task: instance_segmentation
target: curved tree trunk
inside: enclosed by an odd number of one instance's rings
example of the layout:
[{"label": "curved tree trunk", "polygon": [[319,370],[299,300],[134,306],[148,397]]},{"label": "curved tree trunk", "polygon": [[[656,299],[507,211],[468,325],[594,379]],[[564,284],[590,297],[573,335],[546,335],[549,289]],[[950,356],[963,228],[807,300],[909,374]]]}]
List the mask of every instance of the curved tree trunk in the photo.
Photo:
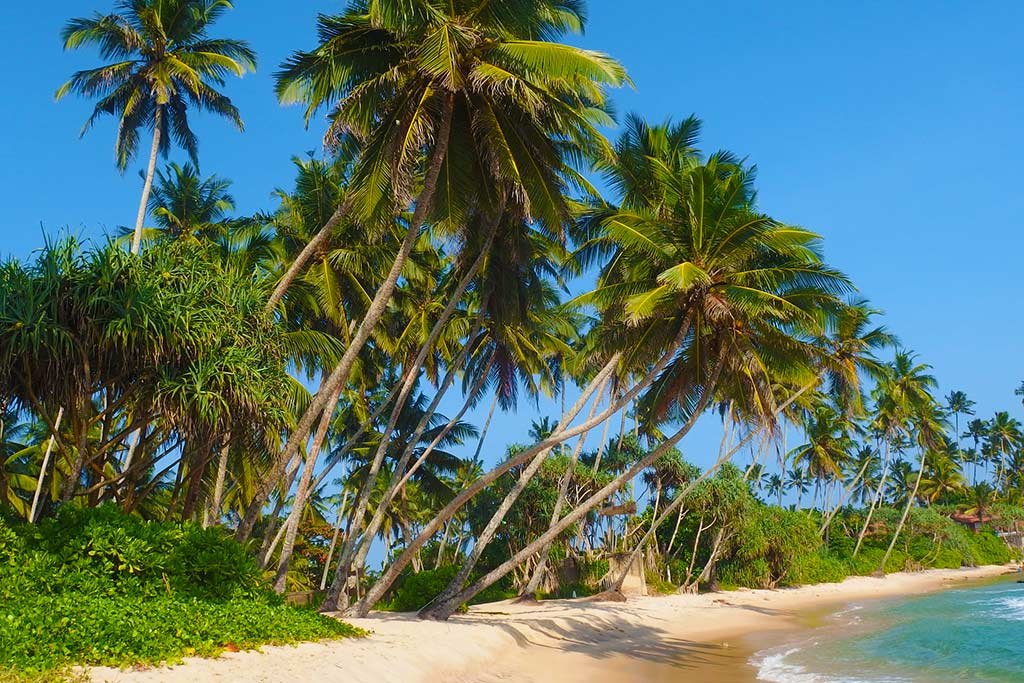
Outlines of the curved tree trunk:
[{"label": "curved tree trunk", "polygon": [[264,314],[269,315],[278,305],[294,281],[301,273],[309,261],[326,245],[331,234],[345,216],[350,211],[351,199],[347,197],[338,207],[316,234],[311,238],[289,266],[276,285],[264,309]]},{"label": "curved tree trunk", "polygon": [[483,427],[481,431],[476,449],[473,458],[473,462],[478,462],[489,428],[500,398],[500,391],[496,390]]},{"label": "curved tree trunk", "polygon": [[[427,523],[413,542],[384,572],[356,607],[345,611],[346,616],[365,616],[369,610],[386,592],[409,562],[414,552],[431,539],[435,533],[467,503],[479,493],[513,468],[526,464],[540,452],[593,428],[621,409],[628,400],[615,405],[593,419],[559,433],[554,433],[543,441],[500,463],[474,481],[451,501]],[[569,410],[567,417],[569,421],[575,418],[589,396],[590,389],[585,391],[575,406]],[[617,355],[606,365],[606,370],[618,361]],[[637,386],[636,391],[642,390],[643,386]]]},{"label": "curved tree trunk", "polygon": [[[382,523],[388,506],[404,489],[403,487],[425,462],[437,446],[465,414],[468,410],[472,401],[484,382],[494,359],[489,361],[484,372],[471,389],[460,410],[442,429],[421,453],[416,461],[409,467],[409,462],[426,427],[451,383],[468,350],[468,344],[460,354],[450,370],[428,409],[422,417],[401,456],[396,466],[384,495],[363,535],[362,543],[358,546],[353,564],[357,566],[363,566],[369,551],[371,543]],[[472,336],[479,330],[478,325]],[[407,541],[412,539],[403,537]]]},{"label": "curved tree trunk", "polygon": [[[37,484],[28,518],[28,523],[33,523],[36,521],[38,508],[44,481],[52,451],[56,434],[51,433],[41,466],[37,481]],[[54,430],[58,432],[63,415],[63,406],[58,410]],[[0,445],[2,445],[2,439],[0,439]]]},{"label": "curved tree trunk", "polygon": [[309,491],[309,486],[337,404],[340,396],[336,396],[325,408],[316,432],[302,472],[296,492],[291,512],[285,524],[287,529],[278,562],[274,586],[276,592],[283,593],[286,587],[288,571],[300,522],[302,518]]},{"label": "curved tree trunk", "polygon": [[881,498],[882,492],[887,478],[889,467],[889,461],[888,442],[886,442],[882,475],[878,486],[875,493],[863,526],[858,536],[858,539],[851,557],[855,558],[860,550],[867,531],[869,527],[873,513]]},{"label": "curved tree trunk", "polygon": [[446,620],[459,606],[499,580],[554,539],[615,491],[621,488],[678,443],[692,428],[710,401],[722,369],[720,360],[692,414],[683,427],[627,470],[575,508],[556,525],[515,554],[511,558],[483,576],[468,587],[445,601],[438,601],[420,611],[419,617],[429,619]]},{"label": "curved tree trunk", "polygon": [[925,468],[926,462],[927,450],[922,447],[922,454],[918,473],[913,490],[904,509],[902,516],[879,567],[878,572],[885,573],[885,566],[892,552],[909,514],[911,507],[916,503],[916,498]]},{"label": "curved tree trunk", "polygon": [[349,492],[345,490],[340,504],[335,526],[321,578],[319,588],[322,592],[325,589],[329,572],[330,565],[344,519],[349,496]]},{"label": "curved tree trunk", "polygon": [[141,198],[131,244],[131,253],[136,255],[140,254],[143,227],[153,180],[155,172],[156,163],[159,152],[163,119],[163,105],[157,105],[154,111],[154,129],[150,155]]},{"label": "curved tree trunk", "polygon": [[[366,479],[357,497],[354,518],[357,524],[363,519],[390,441],[390,436],[415,385],[420,369],[448,323],[464,293],[482,266],[501,220],[505,203],[501,203],[496,215],[492,218],[486,243],[472,265],[463,276],[411,365],[411,370],[406,373],[405,382],[393,406],[387,427],[377,448]],[[366,547],[360,554],[364,559],[386,511],[387,506],[396,491],[390,485],[384,500],[380,503],[370,523],[377,527],[371,532],[360,535],[358,527],[351,528],[344,541],[334,580],[323,605],[325,609],[332,610],[337,609],[344,599],[342,578],[347,576],[356,553]],[[457,361],[450,369],[432,402],[417,426],[417,435],[421,434],[444,394],[450,385],[462,361]],[[408,461],[410,450],[396,468],[392,481],[401,474]],[[458,357],[464,359],[471,347],[467,343]],[[479,320],[470,336],[475,336],[481,325]],[[361,539],[362,546],[357,546]]]},{"label": "curved tree trunk", "polygon": [[[559,483],[558,493],[549,524],[549,528],[557,523],[566,500],[568,491],[580,453],[589,433],[580,436],[573,450],[570,461]],[[544,576],[551,549],[551,543],[541,549],[539,558],[525,589],[522,591],[522,595],[531,596],[536,593]],[[592,419],[600,401],[605,388],[610,378],[607,378],[598,389],[593,403],[588,414],[587,418]]]},{"label": "curved tree trunk", "polygon": [[270,473],[263,480],[254,501],[247,510],[236,532],[236,539],[242,541],[248,538],[270,491],[280,478],[284,468],[308,437],[310,431],[332,395],[339,393],[345,385],[357,358],[386,310],[405,264],[413,248],[432,205],[440,173],[448,149],[452,120],[453,100],[450,94],[445,100],[444,111],[429,165],[408,229],[390,270],[387,276],[378,289],[352,340],[335,369],[321,384],[320,388],[295,429]]},{"label": "curved tree trunk", "polygon": [[226,477],[229,460],[231,439],[230,431],[227,433],[220,455],[216,479],[213,494],[210,503],[210,511],[213,524],[217,524],[221,518],[222,514],[223,495],[226,481]]},{"label": "curved tree trunk", "polygon": [[[521,472],[516,482],[501,502],[483,530],[474,540],[473,548],[455,576],[441,593],[437,596],[435,604],[444,605],[454,596],[460,592],[482,556],[483,552],[493,539],[512,506],[541,467],[552,449],[548,447],[540,451]],[[594,395],[594,404],[590,412],[588,422],[593,420],[593,414],[600,399],[601,390],[613,372],[618,359],[616,355],[592,381],[580,398],[570,411],[573,417],[564,416],[552,433],[558,433],[567,427],[590,398]]]}]

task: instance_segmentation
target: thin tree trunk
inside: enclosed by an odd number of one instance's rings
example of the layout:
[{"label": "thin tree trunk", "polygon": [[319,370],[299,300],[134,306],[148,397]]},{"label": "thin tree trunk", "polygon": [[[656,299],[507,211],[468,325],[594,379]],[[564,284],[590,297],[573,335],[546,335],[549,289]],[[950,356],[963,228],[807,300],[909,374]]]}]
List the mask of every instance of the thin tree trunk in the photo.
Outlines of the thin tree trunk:
[{"label": "thin tree trunk", "polygon": [[286,587],[288,571],[300,522],[302,518],[309,491],[309,486],[338,401],[341,396],[336,396],[325,408],[315,435],[302,472],[296,492],[292,510],[285,524],[287,529],[278,563],[274,586],[276,592],[283,593]]},{"label": "thin tree trunk", "polygon": [[926,465],[927,450],[922,448],[922,453],[918,475],[913,489],[905,507],[899,523],[879,567],[878,572],[885,573],[885,567],[908,516],[911,508],[916,501],[916,498]]},{"label": "thin tree trunk", "polygon": [[163,114],[163,105],[157,105],[154,111],[154,129],[150,155],[145,178],[131,245],[131,253],[136,255],[140,254],[143,227],[153,180],[155,172],[156,163],[159,152]]},{"label": "thin tree trunk", "polygon": [[344,519],[345,512],[349,496],[349,492],[345,490],[340,504],[335,526],[321,578],[319,588],[322,592],[325,589],[329,572],[330,565]]},{"label": "thin tree trunk", "polygon": [[[445,620],[461,605],[503,577],[554,539],[615,491],[619,489],[675,446],[693,427],[713,396],[713,389],[717,384],[723,364],[720,359],[689,420],[662,444],[574,509],[557,524],[518,552],[508,560],[486,574],[468,587],[444,602],[438,601],[420,611],[420,618]],[[655,373],[660,374],[660,366]]]},{"label": "thin tree trunk", "polygon": [[890,462],[889,445],[886,441],[882,475],[874,496],[863,526],[858,536],[858,539],[851,557],[855,558],[860,550],[867,531],[869,527],[873,513],[881,498],[884,486],[887,478]]},{"label": "thin tree trunk", "polygon": [[474,463],[479,461],[483,445],[500,398],[500,389],[496,390],[485,422],[480,434],[477,446],[473,458]]},{"label": "thin tree trunk", "polygon": [[[585,433],[580,436],[574,449],[569,463],[559,483],[558,495],[552,513],[549,527],[557,523],[566,500],[568,489],[574,475],[575,467],[587,437],[589,433]],[[529,581],[521,595],[531,596],[536,593],[544,576],[551,549],[551,543],[541,549],[539,558]],[[588,414],[588,419],[592,419],[601,400],[601,396],[610,378],[607,378],[595,393],[595,399]]]},{"label": "thin tree trunk", "polygon": [[230,430],[225,437],[225,441],[220,454],[214,489],[210,505],[210,510],[214,523],[218,523],[222,516],[223,497],[229,460],[231,440]]},{"label": "thin tree trunk", "polygon": [[441,169],[447,152],[452,122],[453,96],[445,97],[444,110],[423,186],[407,231],[389,273],[378,289],[352,340],[335,369],[325,380],[288,441],[283,452],[259,488],[256,498],[247,510],[236,532],[236,539],[242,541],[248,538],[258,518],[266,497],[280,478],[284,468],[306,440],[313,425],[332,396],[340,392],[345,385],[357,358],[386,310],[405,264],[413,248],[433,202]]},{"label": "thin tree trunk", "polygon": [[[547,439],[500,463],[477,479],[450,502],[427,523],[413,542],[394,563],[389,566],[356,606],[345,611],[346,616],[365,616],[371,607],[388,590],[411,559],[413,552],[427,542],[441,527],[452,516],[481,491],[512,469],[528,462],[540,452],[591,429],[619,411],[652,381],[655,374],[651,374],[624,395],[618,402],[590,421],[551,435]],[[595,377],[565,418],[571,422],[586,403],[598,377]],[[682,341],[682,332],[657,367],[657,372],[674,355]],[[617,363],[619,357],[616,353],[599,376]]]},{"label": "thin tree trunk", "polygon": [[819,536],[823,534],[828,528],[840,509],[846,502],[852,492],[854,486],[858,483],[865,473],[867,468],[872,461],[868,458],[855,477],[848,485],[844,487],[843,493],[840,497],[836,505],[825,517],[822,525],[819,531]]},{"label": "thin tree trunk", "polygon": [[[521,472],[516,482],[501,502],[484,528],[474,541],[473,548],[455,576],[436,599],[438,604],[443,604],[460,591],[481,558],[484,550],[494,537],[512,506],[546,459],[552,448],[547,448],[540,451]],[[591,384],[581,397],[584,405],[590,397],[594,396],[594,405],[589,415],[588,421],[593,421],[593,412],[600,399],[600,393],[605,383],[614,371],[617,357],[593,379]],[[573,418],[563,418],[556,427],[554,433],[565,429]],[[583,407],[578,400],[575,406]]]},{"label": "thin tree trunk", "polygon": [[351,197],[346,197],[320,229],[310,240],[295,258],[276,285],[265,307],[264,314],[269,316],[278,305],[294,281],[300,274],[310,260],[324,247],[333,231],[350,210],[351,206]]},{"label": "thin tree trunk", "polygon": [[[37,480],[37,484],[32,503],[28,519],[29,523],[35,523],[37,516],[38,506],[44,481],[52,451],[56,434],[52,431],[50,436]],[[55,423],[55,431],[59,430],[64,411],[62,406],[58,411]],[[0,438],[0,444],[2,444],[2,438]]]},{"label": "thin tree trunk", "polygon": [[[723,436],[719,456],[712,466],[695,479],[689,482],[681,491],[677,492],[675,500],[663,511],[661,517],[652,520],[652,524],[646,535],[634,549],[615,583],[615,590],[620,590],[630,567],[635,560],[640,550],[650,539],[656,531],[675,510],[681,507],[687,496],[702,482],[708,478],[752,440],[757,434],[767,427],[767,422],[759,428],[752,430],[735,445],[725,452],[727,437]],[[820,374],[815,380],[804,386],[773,411],[772,417],[777,416],[802,395],[818,384],[821,378]],[[692,560],[691,567],[688,573],[688,580],[692,571]]]}]

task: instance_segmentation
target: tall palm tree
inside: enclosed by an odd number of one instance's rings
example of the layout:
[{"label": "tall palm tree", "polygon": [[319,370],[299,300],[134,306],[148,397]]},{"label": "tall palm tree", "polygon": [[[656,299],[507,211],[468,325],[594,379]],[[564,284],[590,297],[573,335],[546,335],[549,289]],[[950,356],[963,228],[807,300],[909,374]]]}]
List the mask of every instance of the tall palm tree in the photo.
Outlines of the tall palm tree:
[{"label": "tall palm tree", "polygon": [[988,423],[988,430],[986,437],[997,465],[996,478],[996,488],[1005,485],[1006,468],[1005,467],[1007,455],[1020,447],[1024,439],[1020,422],[1004,411],[999,411]]},{"label": "tall palm tree", "polygon": [[114,14],[71,19],[61,31],[65,50],[96,46],[104,60],[114,60],[103,66],[77,72],[55,93],[58,100],[71,92],[99,100],[81,132],[85,134],[100,117],[107,115],[119,118],[115,155],[118,169],[123,172],[134,157],[139,143],[140,129],[152,129],[152,143],[131,246],[132,254],[140,252],[142,231],[158,154],[168,154],[172,141],[187,152],[193,163],[197,163],[198,141],[189,124],[188,107],[229,118],[241,131],[244,126],[238,110],[218,88],[224,86],[229,75],[239,76],[256,69],[256,56],[245,41],[209,37],[208,28],[232,6],[230,0],[118,0]]},{"label": "tall palm tree", "polygon": [[[396,214],[414,206],[396,256],[335,369],[324,377],[319,391],[295,429],[268,479],[275,481],[306,439],[324,405],[345,386],[355,360],[385,312],[408,257],[425,224],[440,232],[456,233],[472,222],[466,220],[475,209],[486,216],[488,234],[496,232],[507,207],[557,230],[570,214],[564,195],[569,157],[592,157],[607,153],[595,123],[607,123],[605,87],[625,83],[625,69],[604,55],[552,42],[569,30],[582,27],[581,7],[543,0],[520,2],[513,14],[500,4],[480,0],[403,2],[399,0],[354,1],[343,15],[318,19],[320,46],[287,59],[278,75],[278,96],[283,103],[305,103],[307,120],[321,107],[332,107],[325,142],[332,147],[349,135],[361,140],[363,152],[353,176],[353,211],[370,226],[392,224]],[[464,278],[413,363],[422,362],[469,284]],[[302,252],[271,296],[271,307],[302,265]],[[254,504],[238,527],[238,538],[247,538],[260,509]],[[350,207],[344,202],[319,232],[328,234]],[[412,388],[407,381],[398,400],[405,400]],[[362,494],[356,504],[358,517],[366,499]]]},{"label": "tall palm tree", "polygon": [[850,459],[853,442],[849,434],[850,425],[837,411],[826,404],[818,407],[805,423],[804,428],[809,442],[795,448],[790,454],[794,465],[804,468],[815,482],[815,502],[822,485],[840,478]]},{"label": "tall palm tree", "polygon": [[[844,277],[824,264],[816,250],[817,236],[758,213],[754,207],[753,173],[724,152],[703,160],[688,153],[638,161],[654,167],[656,183],[630,203],[615,207],[600,202],[585,218],[582,230],[590,255],[612,254],[593,292],[580,299],[597,307],[602,320],[592,337],[604,353],[620,353],[626,370],[635,375],[668,352],[670,358],[662,373],[660,362],[653,366],[655,377],[636,411],[655,424],[675,415],[683,426],[616,479],[571,512],[523,550],[465,590],[451,585],[421,616],[445,619],[461,602],[499,578],[581,518],[603,499],[626,483],[678,442],[717,393],[740,401],[751,422],[775,423],[774,384],[803,385],[819,376],[814,364],[820,350],[799,340],[823,332],[821,322],[840,306],[838,296],[849,291]],[[635,138],[657,138],[678,126],[649,126],[637,121],[618,143],[618,149],[633,147]],[[611,178],[624,186],[633,175],[632,165],[610,168]]]},{"label": "tall palm tree", "polygon": [[171,163],[166,169],[157,171],[149,203],[149,209],[157,228],[152,231],[155,237],[175,239],[202,239],[213,240],[227,236],[232,224],[231,215],[235,208],[234,199],[230,193],[231,182],[215,175],[203,178],[196,167],[190,163],[183,164]]},{"label": "tall palm tree", "polygon": [[957,448],[959,449],[959,441],[961,437],[959,425],[959,415],[974,416],[974,410],[975,402],[969,398],[964,391],[955,390],[950,392],[946,398],[946,408],[953,417],[954,421],[955,436]]},{"label": "tall palm tree", "polygon": [[945,412],[932,396],[932,391],[937,385],[935,378],[928,373],[929,365],[917,363],[914,354],[902,350],[895,355],[892,375],[887,377],[882,409],[894,413],[904,413],[914,429],[917,445],[921,455],[918,471],[913,487],[910,491],[900,520],[877,571],[884,572],[884,568],[906,521],[911,507],[915,504],[926,467],[925,459],[929,452],[942,448],[944,444]]}]

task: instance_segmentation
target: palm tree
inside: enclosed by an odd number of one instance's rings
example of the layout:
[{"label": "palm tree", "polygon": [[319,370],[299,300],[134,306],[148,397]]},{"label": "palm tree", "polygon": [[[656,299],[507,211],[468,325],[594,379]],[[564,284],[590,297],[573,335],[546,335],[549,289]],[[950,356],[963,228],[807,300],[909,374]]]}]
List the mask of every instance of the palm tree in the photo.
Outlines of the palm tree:
[{"label": "palm tree", "polygon": [[1005,484],[1005,466],[1006,456],[1020,446],[1024,440],[1020,422],[1004,411],[999,411],[988,423],[987,440],[992,452],[992,456],[997,463],[996,482],[997,488]]},{"label": "palm tree", "polygon": [[801,509],[802,496],[810,490],[811,484],[811,480],[807,475],[804,469],[800,467],[795,467],[787,472],[786,477],[787,488],[797,490],[797,500],[796,505],[797,509]]},{"label": "palm tree", "polygon": [[[655,183],[616,208],[600,203],[586,216],[583,231],[589,255],[614,254],[600,275],[595,291],[579,300],[595,305],[602,319],[592,338],[606,352],[622,354],[624,367],[634,375],[667,353],[671,356],[662,373],[660,361],[653,366],[655,377],[636,411],[655,424],[673,414],[684,426],[612,482],[575,509],[528,546],[465,590],[450,586],[421,616],[444,619],[463,601],[513,569],[529,553],[536,552],[672,447],[687,433],[715,393],[740,400],[751,422],[775,423],[774,384],[782,382],[798,387],[816,379],[817,348],[800,343],[792,334],[821,334],[821,322],[840,306],[837,296],[848,291],[844,277],[823,264],[815,249],[818,237],[755,212],[752,173],[724,152],[705,161],[671,150],[660,158],[641,158],[637,163],[658,167]],[[649,126],[635,120],[617,145],[630,150],[637,141],[664,139],[677,125]],[[610,177],[621,187],[630,187],[635,174],[631,165],[610,168]]]},{"label": "palm tree", "polygon": [[793,464],[804,469],[815,482],[815,503],[822,484],[833,481],[840,477],[850,459],[850,453],[853,443],[849,435],[849,424],[837,411],[825,403],[818,407],[805,423],[804,428],[809,442],[797,447],[790,454]]},{"label": "palm tree", "polygon": [[229,75],[241,76],[257,67],[255,54],[244,41],[209,37],[208,28],[231,6],[230,0],[118,0],[114,14],[71,19],[61,31],[65,50],[95,45],[104,59],[113,61],[103,66],[77,72],[55,93],[58,100],[71,92],[99,100],[83,129],[83,136],[102,115],[116,116],[119,120],[115,149],[117,168],[123,172],[137,152],[140,128],[152,129],[152,144],[131,246],[132,253],[140,253],[143,226],[158,153],[167,154],[173,141],[187,152],[193,163],[197,163],[198,140],[189,125],[188,107],[229,118],[242,131],[243,124],[238,111],[229,98],[215,88],[223,86]]},{"label": "palm tree", "polygon": [[960,430],[959,427],[959,418],[960,414],[968,416],[974,415],[974,410],[975,402],[969,399],[964,391],[951,391],[946,398],[946,408],[953,417],[957,449],[959,449]]},{"label": "palm tree", "polygon": [[966,481],[956,460],[948,453],[933,451],[926,460],[927,469],[921,481],[920,488],[920,493],[928,504],[939,502],[961,492],[966,487]]},{"label": "palm tree", "polygon": [[932,396],[931,392],[937,385],[935,378],[927,373],[931,366],[917,363],[914,354],[900,350],[894,358],[892,375],[886,379],[883,403],[883,409],[895,414],[903,413],[913,425],[921,458],[917,475],[912,489],[909,493],[903,513],[877,571],[883,572],[886,564],[909,514],[910,509],[915,503],[926,466],[925,460],[928,452],[941,448],[944,440],[945,413]]},{"label": "palm tree", "polygon": [[232,182],[214,175],[204,178],[200,176],[197,168],[189,162],[182,165],[170,163],[165,170],[157,170],[148,208],[157,228],[151,231],[154,237],[168,239],[203,239],[212,241],[227,236],[233,222],[230,215],[235,208],[234,199],[229,191]]},{"label": "palm tree", "polygon": [[783,496],[786,490],[786,483],[783,477],[777,473],[772,473],[768,478],[765,487],[767,494],[777,499],[777,505],[781,508]]},{"label": "palm tree", "polygon": [[[570,216],[564,196],[569,157],[593,157],[607,151],[594,124],[610,120],[603,110],[606,87],[626,82],[625,69],[604,55],[550,42],[583,23],[577,7],[536,0],[518,3],[515,14],[484,0],[408,4],[397,0],[380,0],[371,4],[355,1],[342,16],[318,18],[321,44],[311,51],[293,54],[278,73],[278,96],[283,103],[305,102],[307,120],[324,105],[332,107],[325,142],[332,148],[351,135],[361,141],[363,152],[353,175],[353,210],[369,227],[393,224],[395,215],[412,203],[414,207],[396,256],[338,364],[322,381],[319,391],[294,430],[267,479],[275,482],[307,437],[327,401],[344,387],[357,357],[386,311],[405,263],[425,223],[440,232],[457,233],[473,222],[466,220],[475,210],[485,215],[485,233],[493,237],[507,209],[556,229]],[[452,296],[412,365],[423,362],[474,275],[472,267]],[[271,296],[271,309],[303,264],[304,249]],[[252,505],[239,526],[236,536],[246,539],[259,513],[259,505]],[[319,232],[327,235],[350,208],[343,202]],[[412,389],[406,381],[398,400],[405,401]],[[477,269],[483,264],[478,255],[465,259]],[[358,519],[367,497],[362,494],[356,504]],[[370,479],[383,462],[377,458]]]}]

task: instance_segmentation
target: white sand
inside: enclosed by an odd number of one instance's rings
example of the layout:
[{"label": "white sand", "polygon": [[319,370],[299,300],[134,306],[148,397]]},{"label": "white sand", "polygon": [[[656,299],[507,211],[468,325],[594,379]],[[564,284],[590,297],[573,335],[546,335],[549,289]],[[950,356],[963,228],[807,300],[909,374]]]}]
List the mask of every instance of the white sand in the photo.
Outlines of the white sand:
[{"label": "white sand", "polygon": [[246,683],[285,683],[310,681],[432,683],[446,681],[513,682],[544,681],[586,682],[603,681],[707,680],[711,674],[716,681],[753,680],[736,645],[743,636],[796,626],[798,614],[819,608],[861,600],[922,593],[1007,572],[1003,566],[893,574],[883,579],[856,577],[839,583],[773,591],[744,590],[711,594],[632,598],[626,603],[588,602],[581,600],[520,604],[505,602],[480,605],[443,623],[419,621],[412,615],[378,614],[351,622],[374,633],[368,638],[285,647],[266,647],[260,652],[227,653],[216,659],[191,658],[181,665],[133,671],[99,668],[90,671],[93,681],[112,683],[196,683],[202,681],[242,681]]}]

